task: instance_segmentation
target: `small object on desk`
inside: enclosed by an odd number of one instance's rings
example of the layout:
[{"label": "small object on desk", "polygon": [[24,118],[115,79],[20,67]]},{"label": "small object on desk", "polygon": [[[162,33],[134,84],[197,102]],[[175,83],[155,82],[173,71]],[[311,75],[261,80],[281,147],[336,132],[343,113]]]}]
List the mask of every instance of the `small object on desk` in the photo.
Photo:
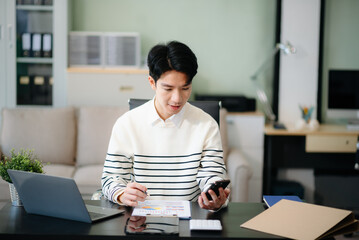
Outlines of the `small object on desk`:
[{"label": "small object on desk", "polygon": [[293,195],[263,195],[263,200],[269,208],[281,200],[284,199],[300,202],[304,202],[297,196]]},{"label": "small object on desk", "polygon": [[282,123],[278,122],[274,122],[273,124],[273,128],[276,129],[286,129],[285,125]]},{"label": "small object on desk", "polygon": [[190,222],[190,229],[193,230],[211,230],[218,231],[222,230],[222,226],[220,220],[209,219],[191,219]]}]

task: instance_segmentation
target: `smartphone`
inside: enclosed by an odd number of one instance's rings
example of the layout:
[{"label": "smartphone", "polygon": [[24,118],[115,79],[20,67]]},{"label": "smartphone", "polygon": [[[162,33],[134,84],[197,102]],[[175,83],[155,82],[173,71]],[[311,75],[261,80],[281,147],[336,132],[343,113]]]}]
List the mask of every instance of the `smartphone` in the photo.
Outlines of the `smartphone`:
[{"label": "smartphone", "polygon": [[211,187],[209,187],[205,190],[207,198],[209,199],[207,200],[212,200],[212,198],[210,194],[208,192],[209,190],[213,190],[216,194],[218,197],[219,195],[219,189],[221,186],[224,190],[227,187],[230,182],[230,180],[228,179],[224,179],[226,180],[222,180],[216,181],[209,186]]}]

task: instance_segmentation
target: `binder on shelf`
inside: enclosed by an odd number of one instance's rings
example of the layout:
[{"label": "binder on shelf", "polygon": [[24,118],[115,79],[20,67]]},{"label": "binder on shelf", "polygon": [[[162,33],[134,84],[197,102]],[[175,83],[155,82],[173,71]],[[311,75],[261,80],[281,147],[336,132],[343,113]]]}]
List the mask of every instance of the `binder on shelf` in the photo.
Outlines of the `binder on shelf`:
[{"label": "binder on shelf", "polygon": [[288,200],[302,202],[302,201],[298,196],[292,195],[263,195],[263,200],[267,206],[267,207],[271,207],[272,206],[278,202],[283,199],[287,199]]},{"label": "binder on shelf", "polygon": [[32,36],[32,56],[35,57],[41,57],[42,53],[41,55],[42,38],[41,34],[39,33],[33,33]]},{"label": "binder on shelf", "polygon": [[44,85],[45,81],[44,77],[42,76],[35,76],[34,79],[34,85]]},{"label": "binder on shelf", "polygon": [[356,220],[352,211],[345,210],[301,202],[293,201],[283,199],[271,207],[241,225],[241,227],[293,239],[320,239],[326,237],[358,231],[359,227],[358,220]]},{"label": "binder on shelf", "polygon": [[51,76],[45,76],[45,80],[46,96],[46,100],[45,105],[52,105],[52,95],[53,77]]},{"label": "binder on shelf", "polygon": [[20,105],[25,105],[30,103],[31,101],[31,83],[30,76],[20,76],[18,77],[17,92],[17,104]]},{"label": "binder on shelf", "polygon": [[30,84],[30,80],[29,76],[21,76],[20,75],[19,80],[20,85],[29,85]]},{"label": "binder on shelf", "polygon": [[21,1],[22,3],[20,4],[25,5],[32,5],[33,4],[33,0],[23,0]]},{"label": "binder on shelf", "polygon": [[43,5],[53,5],[53,0],[43,0]]},{"label": "binder on shelf", "polygon": [[40,105],[52,105],[52,87],[49,83],[49,79],[50,77],[42,75],[37,75],[39,76],[34,76],[33,83],[31,90],[32,102],[31,104]]},{"label": "binder on shelf", "polygon": [[54,81],[53,76],[49,76],[48,79],[49,77],[49,85],[53,85]]},{"label": "binder on shelf", "polygon": [[33,0],[33,5],[42,5],[43,3],[43,1],[41,0]]},{"label": "binder on shelf", "polygon": [[42,45],[43,57],[48,57],[48,58],[52,57],[52,34],[46,33],[42,35]]},{"label": "binder on shelf", "polygon": [[30,57],[31,53],[31,34],[29,33],[23,33],[21,38],[22,46],[22,56],[25,57]]}]

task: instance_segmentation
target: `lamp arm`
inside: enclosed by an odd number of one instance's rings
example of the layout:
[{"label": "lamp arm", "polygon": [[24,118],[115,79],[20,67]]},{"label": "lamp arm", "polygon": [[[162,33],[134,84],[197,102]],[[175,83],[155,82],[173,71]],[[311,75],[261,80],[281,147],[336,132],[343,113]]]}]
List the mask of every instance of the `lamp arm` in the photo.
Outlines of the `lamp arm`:
[{"label": "lamp arm", "polygon": [[269,103],[268,98],[264,90],[261,85],[257,80],[258,77],[260,73],[264,70],[266,66],[273,58],[279,51],[281,51],[286,55],[291,54],[295,54],[297,49],[292,46],[289,41],[285,44],[281,43],[277,43],[271,54],[267,57],[259,67],[250,78],[254,81],[253,82],[256,88],[256,92],[259,100],[262,103],[265,114],[268,118],[271,124],[275,123],[276,117],[276,116],[273,112],[271,105]]},{"label": "lamp arm", "polygon": [[268,98],[264,90],[261,86],[257,80],[259,74],[264,70],[266,66],[272,59],[282,48],[282,44],[276,44],[276,46],[273,50],[272,52],[262,63],[252,76],[250,77],[253,81],[256,87],[256,91],[259,101],[262,103],[264,112],[271,124],[275,123],[276,117],[276,116],[273,112],[272,108],[269,103]]},{"label": "lamp arm", "polygon": [[259,83],[256,81],[254,81],[254,83],[256,87],[256,92],[259,100],[262,104],[265,115],[267,116],[270,123],[271,124],[273,124],[274,123],[276,119],[276,115],[274,114],[271,106],[269,103],[267,96],[265,92],[261,87]]},{"label": "lamp arm", "polygon": [[256,80],[258,76],[262,71],[268,63],[268,61],[269,63],[271,59],[272,61],[272,57],[276,55],[280,49],[279,45],[277,44],[275,48],[274,48],[272,52],[262,63],[259,67],[250,78],[253,80]]}]

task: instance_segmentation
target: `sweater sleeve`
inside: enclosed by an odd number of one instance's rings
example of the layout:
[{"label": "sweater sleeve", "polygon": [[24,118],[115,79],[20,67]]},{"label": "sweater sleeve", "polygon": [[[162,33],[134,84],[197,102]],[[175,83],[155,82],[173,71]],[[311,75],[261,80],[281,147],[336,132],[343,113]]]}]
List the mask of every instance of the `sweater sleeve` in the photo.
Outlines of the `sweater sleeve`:
[{"label": "sweater sleeve", "polygon": [[[202,191],[209,185],[218,180],[223,180],[227,176],[227,172],[226,167],[224,163],[223,156],[223,151],[220,134],[219,128],[217,124],[212,123],[208,131],[204,145],[200,166],[198,173],[197,178],[198,183],[201,190]],[[227,197],[226,201],[217,211],[227,206],[229,201]]]},{"label": "sweater sleeve", "polygon": [[223,152],[220,134],[218,125],[213,121],[208,129],[208,130],[204,144],[201,158],[200,167],[198,172],[197,179],[201,192],[206,187],[212,183],[216,181],[224,179],[226,175],[226,167],[224,163],[223,156]]},{"label": "sweater sleeve", "polygon": [[102,191],[106,198],[115,203],[122,204],[118,201],[118,197],[122,194],[127,184],[131,179],[131,175],[133,174],[133,157],[128,150],[131,149],[129,145],[126,141],[126,131],[122,128],[121,118],[115,124],[113,128],[105,161],[103,171],[101,182],[102,186]]}]

